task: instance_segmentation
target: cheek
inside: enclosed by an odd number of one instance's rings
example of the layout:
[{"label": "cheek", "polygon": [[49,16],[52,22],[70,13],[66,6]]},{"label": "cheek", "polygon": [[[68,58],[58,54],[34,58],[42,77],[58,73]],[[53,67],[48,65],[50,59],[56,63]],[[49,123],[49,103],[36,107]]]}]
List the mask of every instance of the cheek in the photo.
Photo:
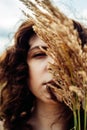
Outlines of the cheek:
[{"label": "cheek", "polygon": [[32,93],[33,93],[37,98],[39,94],[40,96],[40,92],[42,87],[41,77],[39,73],[38,75],[38,70],[35,69],[37,68],[34,68],[30,70],[29,75],[30,73],[29,82],[29,88]]},{"label": "cheek", "polygon": [[[39,79],[44,75],[45,71],[45,65],[42,61],[42,63],[40,62],[34,63],[36,62],[32,63],[32,61],[29,65],[29,71],[30,79],[31,79],[35,80],[36,78],[36,80]],[[38,77],[39,77],[39,78],[38,79]]]},{"label": "cheek", "polygon": [[35,64],[29,64],[29,82],[30,90],[36,91],[34,90],[38,89],[41,85],[41,81],[42,73],[40,66],[39,67]]},{"label": "cheek", "polygon": [[32,92],[32,93],[36,91],[36,90],[39,91],[43,89],[43,82],[47,80],[49,77],[48,73],[46,69],[46,62],[44,61],[40,61],[42,60],[38,61],[30,60],[32,61],[28,61],[29,71],[29,88]]}]

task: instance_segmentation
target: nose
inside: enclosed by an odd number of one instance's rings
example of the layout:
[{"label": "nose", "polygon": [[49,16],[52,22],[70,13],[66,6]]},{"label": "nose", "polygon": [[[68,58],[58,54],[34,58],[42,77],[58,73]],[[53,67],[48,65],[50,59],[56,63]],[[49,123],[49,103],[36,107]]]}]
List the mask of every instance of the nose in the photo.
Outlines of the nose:
[{"label": "nose", "polygon": [[54,64],[52,63],[54,63],[54,59],[50,56],[48,56],[48,63]]},{"label": "nose", "polygon": [[47,63],[47,67],[48,71],[50,68],[50,64],[54,64],[54,59],[50,56],[48,56]]}]

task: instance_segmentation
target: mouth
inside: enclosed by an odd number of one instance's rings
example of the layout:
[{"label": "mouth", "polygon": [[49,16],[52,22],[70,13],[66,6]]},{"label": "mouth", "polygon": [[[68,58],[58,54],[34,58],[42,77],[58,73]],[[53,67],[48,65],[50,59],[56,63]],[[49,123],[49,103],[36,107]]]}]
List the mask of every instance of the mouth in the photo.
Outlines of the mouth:
[{"label": "mouth", "polygon": [[53,80],[51,80],[47,82],[46,81],[45,85],[50,86],[50,85],[55,87],[56,88],[60,88],[57,83]]},{"label": "mouth", "polygon": [[56,102],[62,102],[63,100],[63,99],[60,93],[56,93],[58,92],[62,89],[61,88],[57,83],[55,80],[51,80],[49,81],[44,83],[45,86],[46,84],[46,88],[48,92],[51,96],[51,99],[55,101]]},{"label": "mouth", "polygon": [[58,88],[59,88],[55,81],[54,80],[50,80],[50,81],[43,83],[43,85],[46,85],[47,90],[50,95],[51,95],[51,99],[55,101],[59,101],[58,100],[53,90],[50,86],[52,86]]}]

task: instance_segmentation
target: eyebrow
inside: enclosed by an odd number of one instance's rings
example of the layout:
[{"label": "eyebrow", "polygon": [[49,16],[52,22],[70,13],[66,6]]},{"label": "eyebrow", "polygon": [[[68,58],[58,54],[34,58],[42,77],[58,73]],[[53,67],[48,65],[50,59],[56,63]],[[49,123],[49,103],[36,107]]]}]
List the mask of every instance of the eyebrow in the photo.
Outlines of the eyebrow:
[{"label": "eyebrow", "polygon": [[31,48],[30,48],[29,52],[35,50],[36,49],[40,49],[40,47],[43,49],[47,50],[48,47],[46,46],[36,46]]}]

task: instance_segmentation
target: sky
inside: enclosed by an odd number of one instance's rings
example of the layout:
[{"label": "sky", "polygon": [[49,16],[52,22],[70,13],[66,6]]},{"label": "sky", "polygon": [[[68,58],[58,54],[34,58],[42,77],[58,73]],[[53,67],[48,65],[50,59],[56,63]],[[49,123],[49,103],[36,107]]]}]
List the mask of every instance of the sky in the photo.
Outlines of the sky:
[{"label": "sky", "polygon": [[[18,0],[0,0],[0,54],[10,45],[12,44],[12,38],[14,34],[18,27],[25,18],[26,20],[26,17],[22,14],[21,9],[25,8],[24,7],[20,1]],[[83,23],[87,24],[87,0],[52,0],[59,9],[64,12],[67,16],[82,22]]]}]

